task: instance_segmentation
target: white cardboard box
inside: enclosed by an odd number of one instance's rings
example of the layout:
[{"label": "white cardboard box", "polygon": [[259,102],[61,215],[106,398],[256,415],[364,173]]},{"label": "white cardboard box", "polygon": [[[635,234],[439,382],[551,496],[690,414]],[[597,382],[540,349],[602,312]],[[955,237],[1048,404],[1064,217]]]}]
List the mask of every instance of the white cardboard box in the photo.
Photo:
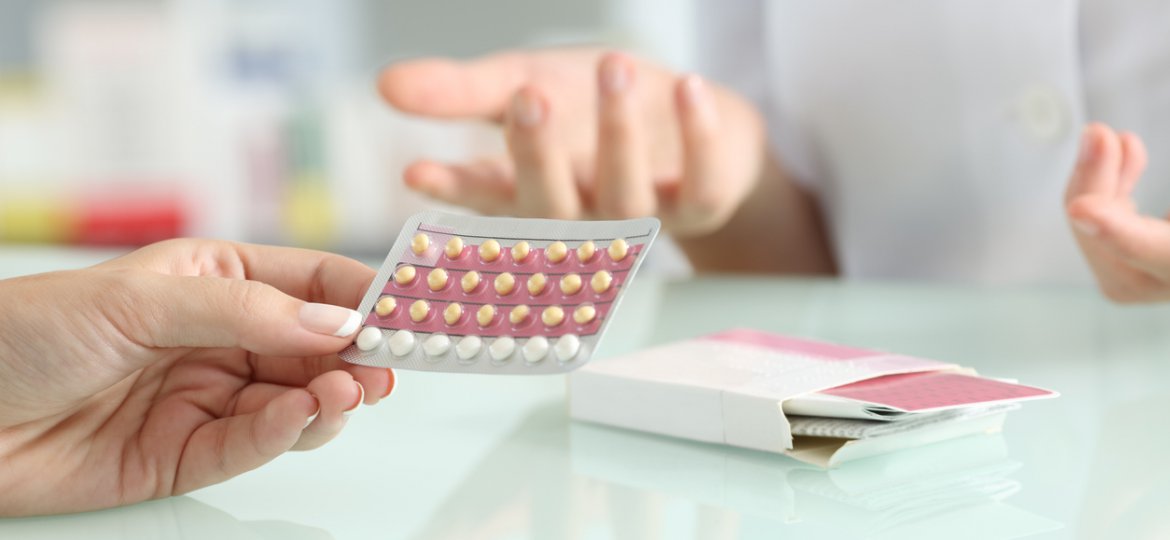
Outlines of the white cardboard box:
[{"label": "white cardboard box", "polygon": [[1005,417],[1000,413],[882,437],[854,440],[792,436],[783,409],[784,402],[795,397],[884,375],[960,368],[956,365],[925,359],[877,352],[747,330],[735,330],[645,350],[630,355],[591,363],[572,374],[569,379],[569,405],[572,418],[681,438],[786,454],[802,461],[828,468],[850,460],[976,433],[998,432]]}]

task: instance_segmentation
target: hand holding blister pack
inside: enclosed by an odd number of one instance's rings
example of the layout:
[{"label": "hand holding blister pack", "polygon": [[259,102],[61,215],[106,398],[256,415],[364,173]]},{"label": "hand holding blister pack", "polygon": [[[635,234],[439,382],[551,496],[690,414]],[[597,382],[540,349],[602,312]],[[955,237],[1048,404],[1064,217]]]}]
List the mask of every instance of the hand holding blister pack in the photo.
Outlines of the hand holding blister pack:
[{"label": "hand holding blister pack", "polygon": [[572,221],[471,216],[426,211],[409,218],[358,309],[365,321],[354,344],[341,353],[343,360],[360,365],[447,372],[515,374],[551,374],[571,371],[587,363],[659,229],[659,220],[649,218],[618,221]]}]

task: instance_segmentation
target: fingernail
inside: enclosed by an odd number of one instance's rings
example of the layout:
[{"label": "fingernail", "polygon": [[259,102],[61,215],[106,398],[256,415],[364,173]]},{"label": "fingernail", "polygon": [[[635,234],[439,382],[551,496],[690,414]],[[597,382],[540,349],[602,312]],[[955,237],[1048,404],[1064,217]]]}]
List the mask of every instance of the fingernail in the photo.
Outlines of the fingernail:
[{"label": "fingernail", "polygon": [[305,303],[300,310],[299,317],[301,325],[306,329],[315,333],[340,337],[347,337],[357,331],[361,323],[361,315],[356,311],[338,306],[316,303]]},{"label": "fingernail", "polygon": [[528,127],[534,127],[540,124],[543,116],[542,104],[534,96],[527,92],[522,91],[513,98],[512,109],[513,117],[518,124]]},{"label": "fingernail", "polygon": [[346,410],[342,413],[343,417],[348,417],[355,413],[362,405],[364,400],[365,392],[364,387],[359,383],[355,381],[359,392],[359,398],[354,406],[350,409]]},{"label": "fingernail", "polygon": [[1088,236],[1097,236],[1099,233],[1099,227],[1093,223],[1081,220],[1072,220],[1072,224],[1076,230]]},{"label": "fingernail", "polygon": [[396,376],[395,372],[391,369],[387,369],[388,374],[389,378],[386,392],[384,394],[381,398],[384,399],[390,396],[394,390],[396,386]]},{"label": "fingernail", "polygon": [[[308,426],[312,424],[315,419],[319,416],[320,408],[319,401],[316,410],[312,414],[308,416],[306,421],[302,430],[307,428]],[[313,396],[315,401],[317,397]]]},{"label": "fingernail", "polygon": [[617,58],[611,58],[604,61],[601,67],[600,80],[602,91],[611,94],[618,94],[623,92],[629,87],[631,78],[627,63]]}]

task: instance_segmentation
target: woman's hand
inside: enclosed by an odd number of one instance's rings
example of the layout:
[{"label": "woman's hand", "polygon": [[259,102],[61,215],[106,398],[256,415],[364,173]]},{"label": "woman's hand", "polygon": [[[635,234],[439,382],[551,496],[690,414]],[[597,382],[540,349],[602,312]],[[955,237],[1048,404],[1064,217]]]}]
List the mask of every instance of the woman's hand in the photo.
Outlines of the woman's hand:
[{"label": "woman's hand", "polygon": [[1077,241],[1096,276],[1102,292],[1113,301],[1129,303],[1170,300],[1170,223],[1163,219],[1142,216],[1130,196],[1147,165],[1147,153],[1142,141],[1132,133],[1116,133],[1106,125],[1092,124],[1085,128],[1079,159],[1066,193],[1066,207]]},{"label": "woman's hand", "polygon": [[404,112],[439,118],[487,119],[503,125],[509,154],[451,166],[423,160],[409,167],[404,177],[408,186],[439,199],[487,213],[572,219],[587,218],[609,219],[658,215],[676,237],[702,236],[724,226],[753,190],[763,172],[766,156],[762,123],[756,110],[733,92],[692,75],[678,74],[623,54],[568,49],[504,53],[465,63],[434,59],[405,62],[386,69],[378,86],[387,101]]},{"label": "woman's hand", "polygon": [[317,448],[336,436],[345,424],[345,413],[385,397],[395,385],[391,370],[347,365],[335,355],[351,341],[361,321],[354,308],[376,272],[353,260],[320,252],[209,241],[178,240],[159,243],[89,269],[44,274],[0,281],[0,407],[0,515],[60,513],[103,508],[183,493],[231,478],[266,463],[286,451]]}]

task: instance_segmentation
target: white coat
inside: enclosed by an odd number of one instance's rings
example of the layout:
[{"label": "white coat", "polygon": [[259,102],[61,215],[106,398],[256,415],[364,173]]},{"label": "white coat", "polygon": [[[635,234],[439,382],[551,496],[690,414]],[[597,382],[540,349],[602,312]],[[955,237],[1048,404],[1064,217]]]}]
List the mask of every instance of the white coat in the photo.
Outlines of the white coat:
[{"label": "white coat", "polygon": [[819,198],[842,273],[847,277],[1009,283],[1090,281],[1090,274],[1069,232],[1062,197],[1086,121],[1101,121],[1142,135],[1150,149],[1151,166],[1135,192],[1141,209],[1162,216],[1170,206],[1170,2],[1163,0],[732,0],[703,3],[698,12],[702,71],[754,100],[767,120],[772,147],[788,170]]}]

